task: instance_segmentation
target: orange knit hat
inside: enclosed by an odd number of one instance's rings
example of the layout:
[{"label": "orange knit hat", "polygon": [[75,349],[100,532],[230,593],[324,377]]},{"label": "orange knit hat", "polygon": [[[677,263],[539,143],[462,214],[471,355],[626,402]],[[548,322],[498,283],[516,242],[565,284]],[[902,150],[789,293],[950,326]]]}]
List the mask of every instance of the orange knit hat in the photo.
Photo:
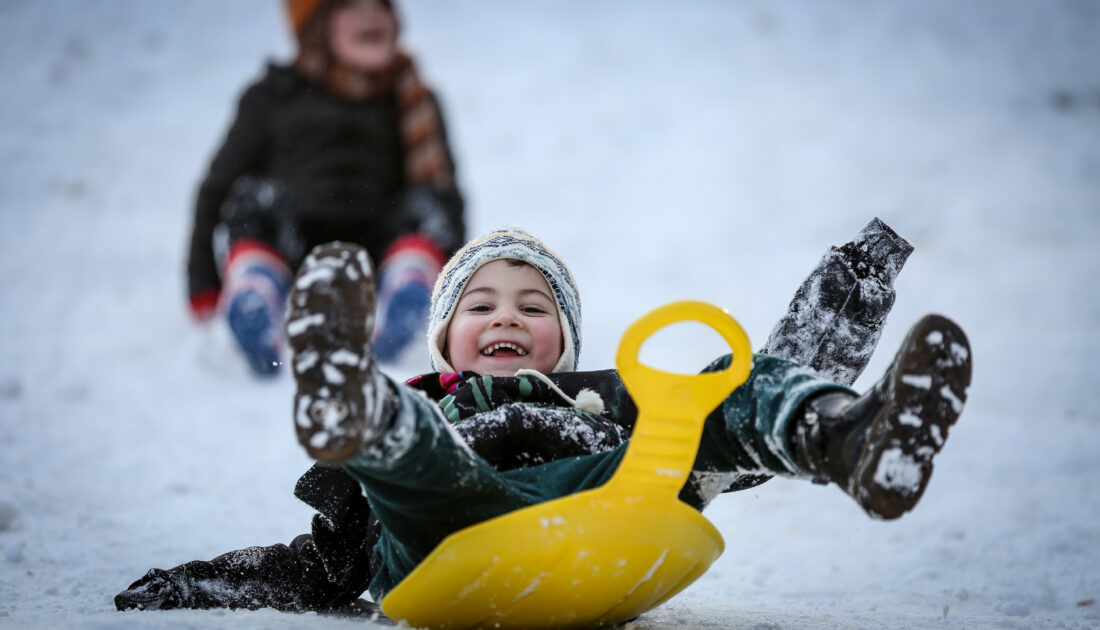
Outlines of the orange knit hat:
[{"label": "orange knit hat", "polygon": [[[286,0],[286,9],[289,20],[296,36],[300,37],[306,25],[315,14],[323,0]],[[394,11],[393,0],[379,0],[381,4],[391,11]]]},{"label": "orange knit hat", "polygon": [[305,26],[316,11],[322,0],[286,0],[286,9],[288,17],[295,34],[300,36]]}]

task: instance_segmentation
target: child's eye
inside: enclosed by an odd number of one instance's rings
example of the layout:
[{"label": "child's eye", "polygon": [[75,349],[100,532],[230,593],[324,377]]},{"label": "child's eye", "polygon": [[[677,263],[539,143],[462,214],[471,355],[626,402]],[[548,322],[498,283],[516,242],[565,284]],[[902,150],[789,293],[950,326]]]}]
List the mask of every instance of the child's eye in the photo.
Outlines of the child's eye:
[{"label": "child's eye", "polygon": [[546,314],[547,311],[541,307],[535,306],[522,307],[522,311],[527,314]]},{"label": "child's eye", "polygon": [[491,311],[492,309],[489,305],[483,304],[476,304],[471,306],[466,309],[470,312],[481,313],[486,313]]}]

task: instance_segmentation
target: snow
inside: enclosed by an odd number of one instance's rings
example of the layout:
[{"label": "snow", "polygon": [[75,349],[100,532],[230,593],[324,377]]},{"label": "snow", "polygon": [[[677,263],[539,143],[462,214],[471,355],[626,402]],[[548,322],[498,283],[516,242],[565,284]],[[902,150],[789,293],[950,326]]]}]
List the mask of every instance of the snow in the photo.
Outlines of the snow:
[{"label": "snow", "polygon": [[891,449],[882,454],[874,476],[874,482],[880,486],[901,492],[909,490],[906,494],[910,495],[916,492],[923,477],[920,463],[916,459],[899,449]]},{"label": "snow", "polygon": [[[757,344],[765,338],[801,280],[829,245],[843,243],[877,215],[917,247],[897,281],[897,302],[860,389],[881,373],[912,322],[928,311],[952,316],[971,335],[975,372],[967,408],[945,446],[921,505],[898,522],[873,521],[835,487],[781,480],[717,499],[707,514],[726,538],[726,552],[699,583],[632,624],[635,629],[760,628],[1090,628],[1100,626],[1100,391],[1097,387],[1100,249],[1100,4],[1095,1],[739,2],[404,0],[405,36],[444,101],[475,235],[504,224],[523,225],[567,259],[586,301],[581,369],[611,367],[619,335],[637,316],[674,299],[702,299],[730,309]],[[270,611],[115,612],[111,597],[151,567],[166,567],[248,546],[286,542],[309,529],[310,510],[290,493],[310,461],[294,439],[289,375],[256,383],[230,349],[224,328],[193,325],[184,310],[183,259],[194,189],[246,83],[290,50],[279,1],[10,0],[0,5],[0,161],[0,530],[0,628],[370,628],[370,622]],[[694,372],[721,351],[717,336],[686,344],[672,326],[646,345],[662,368]],[[428,365],[421,355],[392,370],[400,378]]]},{"label": "snow", "polygon": [[900,377],[902,382],[917,388],[928,389],[931,387],[932,381],[932,377],[928,375],[916,375],[904,374]]}]

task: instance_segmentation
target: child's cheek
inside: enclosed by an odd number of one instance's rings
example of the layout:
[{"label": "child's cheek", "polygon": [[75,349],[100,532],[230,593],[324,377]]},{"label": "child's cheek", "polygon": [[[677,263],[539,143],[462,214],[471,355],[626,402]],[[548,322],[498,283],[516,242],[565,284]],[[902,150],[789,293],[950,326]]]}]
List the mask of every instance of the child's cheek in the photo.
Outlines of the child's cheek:
[{"label": "child's cheek", "polygon": [[464,319],[459,316],[452,319],[447,329],[446,339],[443,352],[444,357],[453,368],[458,371],[472,368],[469,364],[470,344],[466,330],[469,326],[465,324]]}]

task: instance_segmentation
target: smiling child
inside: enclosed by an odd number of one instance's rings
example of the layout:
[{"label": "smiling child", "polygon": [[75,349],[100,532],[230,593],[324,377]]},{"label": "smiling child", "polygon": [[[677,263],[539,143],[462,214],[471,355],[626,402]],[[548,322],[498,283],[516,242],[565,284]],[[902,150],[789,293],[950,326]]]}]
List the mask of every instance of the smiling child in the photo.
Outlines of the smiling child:
[{"label": "smiling child", "polygon": [[[153,569],[115,598],[117,608],[236,607],[323,610],[352,605],[366,588],[377,603],[449,534],[508,512],[602,485],[617,469],[637,410],[615,370],[576,372],[580,346],[580,302],[575,280],[560,258],[528,233],[506,228],[466,244],[443,268],[433,293],[428,340],[434,372],[400,385],[378,370],[370,342],[374,308],[373,270],[363,249],[343,242],[319,246],[306,258],[293,286],[287,322],[297,387],[293,415],[300,444],[321,463],[300,480],[294,493],[318,509],[312,535],[299,536],[291,545],[239,550],[207,562],[191,562],[167,571]],[[894,520],[915,507],[927,487],[934,461],[965,404],[971,373],[970,348],[963,330],[943,316],[927,315],[914,325],[882,377],[862,396],[801,363],[775,355],[754,354],[750,377],[707,416],[697,458],[679,498],[700,511],[719,493],[737,488],[738,479],[774,475],[835,484],[872,518]],[[846,334],[871,321],[872,343],[893,299],[888,286],[910,250],[887,228],[866,233],[834,257],[849,276],[847,293],[826,274],[812,276],[813,294],[834,301],[800,313],[805,322],[825,313],[851,320],[837,329]],[[856,356],[867,348],[861,347],[834,350],[837,357]],[[732,357],[717,358],[704,371],[723,370]],[[836,339],[816,333],[819,345]]]}]

